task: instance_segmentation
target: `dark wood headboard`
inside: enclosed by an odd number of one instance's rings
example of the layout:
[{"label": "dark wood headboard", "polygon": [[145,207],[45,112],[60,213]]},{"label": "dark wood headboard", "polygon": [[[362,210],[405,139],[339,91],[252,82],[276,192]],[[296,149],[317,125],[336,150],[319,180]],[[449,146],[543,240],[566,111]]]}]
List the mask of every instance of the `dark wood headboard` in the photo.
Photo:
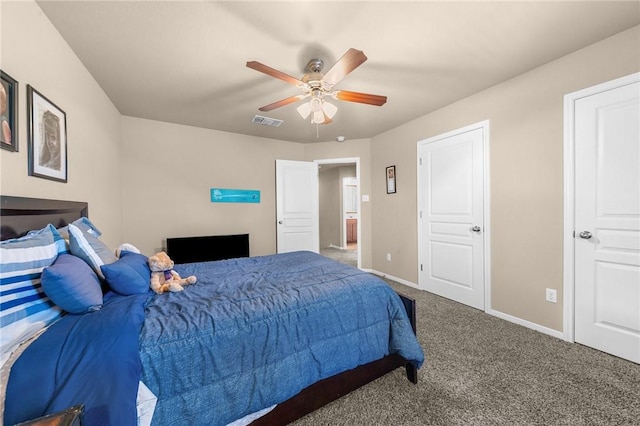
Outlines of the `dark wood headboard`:
[{"label": "dark wood headboard", "polygon": [[1,195],[0,200],[0,240],[19,237],[31,230],[41,229],[50,223],[58,228],[66,225],[81,217],[88,217],[88,203],[82,202],[32,198]]}]

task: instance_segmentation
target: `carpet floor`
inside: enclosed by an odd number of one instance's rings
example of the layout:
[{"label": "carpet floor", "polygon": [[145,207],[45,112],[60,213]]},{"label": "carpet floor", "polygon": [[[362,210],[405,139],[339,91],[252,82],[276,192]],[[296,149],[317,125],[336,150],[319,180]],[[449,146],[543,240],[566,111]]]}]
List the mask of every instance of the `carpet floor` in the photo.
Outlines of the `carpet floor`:
[{"label": "carpet floor", "polygon": [[399,369],[308,415],[293,424],[297,426],[326,425],[568,425],[640,425],[640,366],[578,344],[572,344],[509,322],[438,296],[395,283],[389,284],[400,292],[416,299],[418,338],[425,352],[426,360],[419,372],[419,384],[413,385],[405,379],[404,369]]},{"label": "carpet floor", "polygon": [[328,247],[320,250],[320,254],[335,260],[341,263],[347,264],[354,267],[357,267],[357,250],[335,248],[333,247]]}]

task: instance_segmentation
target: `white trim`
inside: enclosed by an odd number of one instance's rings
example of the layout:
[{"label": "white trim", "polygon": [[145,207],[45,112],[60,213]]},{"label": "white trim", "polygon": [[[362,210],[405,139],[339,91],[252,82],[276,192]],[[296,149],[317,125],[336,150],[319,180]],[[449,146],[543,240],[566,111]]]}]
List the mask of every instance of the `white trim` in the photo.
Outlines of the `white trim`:
[{"label": "white trim", "polygon": [[491,300],[491,243],[490,188],[490,125],[490,121],[487,120],[477,124],[482,125],[484,139],[483,143],[484,153],[484,162],[483,179],[484,185],[483,189],[484,193],[484,204],[483,208],[484,222],[484,245],[483,249],[484,257],[485,300],[485,312],[492,309]]},{"label": "white trim", "polygon": [[368,272],[374,274],[383,278],[386,278],[404,285],[417,289],[419,289],[418,285],[412,282],[405,280],[401,278],[390,275],[379,271],[370,269],[367,269],[362,271]]},{"label": "white trim", "polygon": [[[342,177],[341,185],[342,191],[342,198],[341,203],[342,207],[341,216],[342,239],[341,244],[341,248],[346,250],[348,247],[348,230],[346,213],[344,200],[346,189],[348,184],[344,182],[355,182],[356,187],[357,189],[356,196],[358,207],[356,208],[360,209],[360,205],[361,201],[359,195],[359,181],[357,177]],[[356,215],[357,224],[360,220],[361,211],[359,209]],[[355,238],[358,239],[358,233]]]},{"label": "white trim", "polygon": [[[540,325],[502,312],[491,309],[487,309],[485,313],[518,325],[558,338],[562,339],[562,332],[546,327]],[[386,274],[376,270],[363,270],[381,277],[389,279],[412,288],[419,289],[419,286],[416,284],[391,275]]]},{"label": "white trim", "polygon": [[323,159],[314,160],[315,165],[328,164],[356,164],[356,176],[358,188],[357,190],[358,204],[357,238],[358,240],[357,261],[357,266],[359,269],[362,264],[362,235],[361,231],[362,215],[361,183],[360,166],[360,157],[349,157],[345,158]]},{"label": "white trim", "polygon": [[563,230],[563,330],[561,336],[565,341],[574,342],[574,322],[575,318],[574,301],[574,259],[575,197],[575,145],[574,141],[575,123],[575,102],[580,99],[640,81],[640,72],[564,95],[564,140],[563,144],[564,160],[564,197],[563,201],[564,207],[563,219],[564,223]]},{"label": "white trim", "polygon": [[559,331],[528,321],[522,319],[502,312],[491,309],[491,310],[485,312],[491,315],[505,320],[528,328],[554,337],[562,339],[563,337],[563,333]]},{"label": "white trim", "polygon": [[563,155],[564,155],[563,176],[564,193],[563,230],[563,340],[570,342],[574,342],[573,330],[574,316],[573,290],[574,274],[574,249],[573,245],[574,241],[573,235],[574,229],[574,149],[573,138],[574,128],[573,124],[575,99],[568,95],[564,95],[564,134]]},{"label": "white trim", "polygon": [[431,143],[457,135],[482,128],[483,134],[483,222],[484,241],[483,245],[484,259],[484,308],[485,312],[491,309],[491,244],[490,191],[490,148],[490,120],[486,120],[423,140],[417,142],[417,219],[418,223],[417,227],[418,233],[418,288],[424,289],[420,285],[420,261],[422,257],[422,221],[420,216],[422,191],[421,184],[421,160],[420,156],[421,148],[426,144]]}]

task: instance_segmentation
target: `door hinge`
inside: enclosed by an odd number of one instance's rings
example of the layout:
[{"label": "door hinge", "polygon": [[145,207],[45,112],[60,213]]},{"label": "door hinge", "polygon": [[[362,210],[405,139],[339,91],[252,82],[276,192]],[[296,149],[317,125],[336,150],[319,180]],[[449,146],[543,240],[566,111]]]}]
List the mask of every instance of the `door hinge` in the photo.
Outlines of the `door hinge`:
[{"label": "door hinge", "polygon": [[419,158],[419,165],[422,166],[422,158]]},{"label": "door hinge", "polygon": [[423,264],[420,264],[420,271],[423,271]]},{"label": "door hinge", "polygon": [[420,211],[419,214],[419,218],[422,218],[422,211]]}]

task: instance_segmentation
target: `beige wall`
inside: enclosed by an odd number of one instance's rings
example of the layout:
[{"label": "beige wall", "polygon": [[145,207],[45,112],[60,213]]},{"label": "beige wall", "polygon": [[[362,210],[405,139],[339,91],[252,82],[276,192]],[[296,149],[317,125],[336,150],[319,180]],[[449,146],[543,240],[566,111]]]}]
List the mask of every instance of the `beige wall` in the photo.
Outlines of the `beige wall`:
[{"label": "beige wall", "polygon": [[[275,159],[282,159],[307,161],[344,158],[359,158],[361,169],[361,192],[366,195],[369,190],[369,140],[358,140],[341,143],[331,142],[308,145],[254,137],[131,117],[122,117],[122,148],[124,235],[126,241],[134,244],[147,254],[164,248],[168,237],[249,233],[252,256],[274,253],[276,249],[275,218]],[[212,187],[261,190],[261,204],[211,203],[209,192]],[[363,203],[361,246],[363,269],[370,266],[370,203]],[[161,188],[153,188],[158,182],[162,183]]]},{"label": "beige wall", "polygon": [[[567,93],[640,71],[640,27],[636,27],[557,60],[416,120],[373,138],[371,146],[372,165],[373,243],[372,268],[417,284],[417,209],[416,205],[417,141],[485,120],[490,120],[491,278],[491,307],[497,311],[556,330],[562,330],[563,132],[563,96]],[[395,163],[397,167],[397,194],[385,195],[384,168]],[[546,287],[557,289],[559,297],[557,305],[545,301]],[[383,256],[388,252],[392,254],[393,262],[387,262]]]},{"label": "beige wall", "polygon": [[[147,254],[164,248],[168,237],[250,233],[251,256],[276,253],[275,214],[275,159],[314,161],[326,159],[360,158],[362,194],[369,194],[369,140],[358,140],[341,143],[332,142],[307,145],[242,135],[130,117],[122,117],[122,146],[124,233],[125,241],[134,244]],[[212,187],[239,189],[261,189],[261,204],[211,203],[209,192]],[[370,203],[363,203],[361,247],[363,268],[369,267],[370,245]]]},{"label": "beige wall", "polygon": [[[19,152],[0,150],[0,192],[4,195],[16,195],[43,198],[88,201],[90,215],[103,231],[105,241],[111,245],[119,244],[122,237],[122,220],[120,146],[120,115],[106,95],[72,51],[34,1],[8,2],[3,1],[0,10],[0,68],[19,82],[18,127]],[[27,109],[26,87],[28,83],[66,113],[68,146],[68,182],[64,183],[28,176]]]},{"label": "beige wall", "polygon": [[[146,253],[152,253],[164,248],[166,237],[250,233],[250,254],[254,256],[275,253],[276,247],[275,214],[275,159],[302,160],[304,153],[302,144],[273,140],[130,117],[122,117],[122,130],[123,197],[125,215],[124,232],[126,239]],[[261,202],[256,204],[214,203],[210,202],[210,189],[214,187],[232,189],[253,189],[261,191]]]}]

